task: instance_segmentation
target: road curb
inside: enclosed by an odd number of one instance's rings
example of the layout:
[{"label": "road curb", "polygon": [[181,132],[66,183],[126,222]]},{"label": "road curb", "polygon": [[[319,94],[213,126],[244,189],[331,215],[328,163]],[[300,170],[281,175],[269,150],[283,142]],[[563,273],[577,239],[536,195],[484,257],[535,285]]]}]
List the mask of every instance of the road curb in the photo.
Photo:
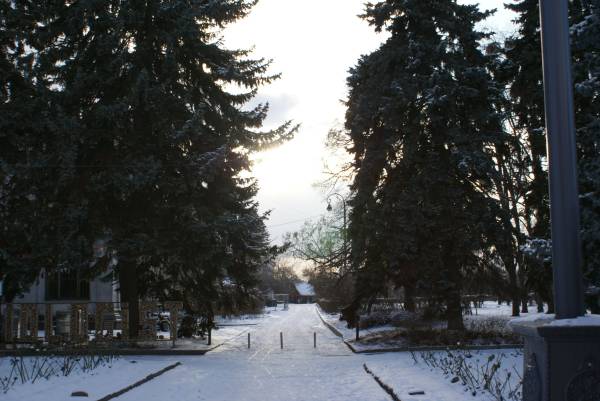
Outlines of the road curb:
[{"label": "road curb", "polygon": [[363,367],[366,373],[373,377],[373,378],[384,391],[395,401],[401,401],[400,399],[394,391],[393,388],[385,383],[367,367],[366,362],[363,366]]},{"label": "road curb", "polygon": [[342,338],[343,340],[343,334],[334,326],[326,321],[323,317],[320,310],[321,309],[319,305],[315,303],[315,309],[319,317],[324,324],[326,326],[337,336]]},{"label": "road curb", "polygon": [[354,353],[360,353],[360,351],[358,351],[350,344],[343,338],[343,334],[334,326],[326,321],[321,314],[320,310],[320,306],[317,304],[315,304],[315,309],[317,313],[317,314],[325,326],[329,328],[335,335],[341,338],[343,343]]},{"label": "road curb", "polygon": [[116,392],[110,394],[104,397],[97,400],[98,401],[108,401],[120,396],[125,393],[130,391],[140,386],[169,371],[181,365],[180,361],[168,366],[156,372],[151,374],[129,386],[126,387]]}]

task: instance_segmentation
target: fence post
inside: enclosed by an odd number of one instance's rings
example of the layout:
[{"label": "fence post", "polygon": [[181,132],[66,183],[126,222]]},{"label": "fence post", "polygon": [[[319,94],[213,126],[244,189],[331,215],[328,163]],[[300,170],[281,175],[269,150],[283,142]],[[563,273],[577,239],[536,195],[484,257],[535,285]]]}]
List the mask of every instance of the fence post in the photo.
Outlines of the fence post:
[{"label": "fence post", "polygon": [[283,349],[283,334],[284,333],[280,332],[280,348]]},{"label": "fence post", "polygon": [[360,316],[358,316],[356,320],[356,341],[359,341],[359,337],[360,323]]},{"label": "fence post", "polygon": [[212,329],[213,328],[209,327],[208,332],[208,338],[207,345],[209,345],[210,346],[212,342],[211,339],[212,341]]},{"label": "fence post", "polygon": [[248,332],[247,335],[247,344],[249,350],[251,346],[250,332]]},{"label": "fence post", "polygon": [[317,339],[316,332],[312,333],[314,334],[314,348],[318,347],[317,346]]}]

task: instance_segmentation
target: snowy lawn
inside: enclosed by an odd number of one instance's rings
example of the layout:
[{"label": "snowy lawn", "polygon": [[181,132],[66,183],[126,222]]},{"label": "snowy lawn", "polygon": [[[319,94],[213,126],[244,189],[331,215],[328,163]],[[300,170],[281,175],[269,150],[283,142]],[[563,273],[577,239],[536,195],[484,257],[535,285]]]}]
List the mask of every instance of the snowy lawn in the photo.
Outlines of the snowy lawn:
[{"label": "snowy lawn", "polygon": [[[324,311],[316,304],[316,308],[318,308],[318,312],[321,316],[326,322],[334,327],[338,332],[342,334],[344,340],[353,341],[355,338],[356,330],[353,328],[347,328],[347,321],[342,321],[339,319],[340,315],[339,313],[328,313]],[[395,330],[396,328],[391,325],[384,325],[380,326],[360,329],[360,336],[371,334]]]},{"label": "snowy lawn", "polygon": [[[55,376],[47,380],[43,379],[32,383],[21,384],[17,382],[7,393],[0,393],[0,400],[5,401],[21,401],[25,400],[32,401],[38,400],[53,401],[72,400],[71,393],[75,391],[87,391],[90,400],[95,400],[128,386],[154,372],[176,362],[173,358],[161,357],[139,356],[140,357],[122,357],[105,366],[86,373],[77,370],[68,376]],[[5,377],[9,375],[12,366],[10,357],[0,357],[0,377]]]},{"label": "snowy lawn", "polygon": [[[401,401],[462,401],[468,399],[476,401],[489,401],[502,399],[497,396],[501,394],[504,400],[516,401],[520,399],[520,384],[523,365],[522,352],[515,349],[510,350],[454,351],[450,352],[442,351],[433,352],[393,353],[377,356],[365,362],[370,370],[384,382],[393,388]],[[489,383],[489,392],[485,387],[485,383]],[[415,394],[423,391],[425,394]]]},{"label": "snowy lawn", "polygon": [[[429,334],[426,329],[422,333],[415,331],[417,338],[411,339],[405,328],[400,328],[389,324],[360,329],[360,341],[355,342],[355,329],[347,329],[346,322],[339,320],[339,313],[326,313],[320,309],[320,313],[324,320],[333,326],[342,334],[344,339],[348,342],[358,351],[368,351],[416,346],[437,345],[454,345],[458,343],[474,345],[492,345],[519,344],[521,340],[518,336],[514,335],[509,323],[511,319],[511,307],[505,304],[499,305],[495,302],[485,301],[482,308],[472,309],[472,314],[464,316],[464,322],[467,329],[473,333],[472,338],[468,338],[464,342],[459,338],[453,339],[444,332],[445,322],[439,321],[428,323],[432,329],[439,330],[439,336],[429,339]],[[521,315],[532,319],[543,318],[548,315],[538,313],[536,307],[529,307],[530,312]]]}]

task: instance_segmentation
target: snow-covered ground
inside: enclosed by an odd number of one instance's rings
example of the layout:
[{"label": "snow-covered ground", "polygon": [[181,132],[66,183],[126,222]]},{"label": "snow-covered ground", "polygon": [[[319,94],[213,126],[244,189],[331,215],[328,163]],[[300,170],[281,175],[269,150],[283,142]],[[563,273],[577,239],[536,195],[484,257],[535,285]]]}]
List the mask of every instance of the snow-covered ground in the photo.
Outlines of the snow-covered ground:
[{"label": "snow-covered ground", "polygon": [[[328,313],[319,308],[318,304],[315,308],[318,308],[318,312],[325,321],[332,326],[342,335],[344,340],[350,341],[354,341],[356,334],[356,329],[347,327],[347,322],[339,319],[340,313]],[[393,330],[397,329],[391,325],[383,325],[374,327],[360,329],[360,336]]]},{"label": "snow-covered ground", "polygon": [[[476,330],[489,328],[490,326],[499,331],[510,332],[512,331],[509,324],[512,319],[512,306],[508,305],[504,303],[500,305],[495,301],[485,301],[482,308],[472,308],[470,315],[464,315],[465,327]],[[534,305],[528,307],[528,313],[521,313],[521,316],[528,319],[545,319],[548,315],[544,313],[537,312],[537,307]]]},{"label": "snow-covered ground", "polygon": [[[319,309],[321,316],[326,322],[335,327],[343,336],[344,340],[351,344],[358,351],[371,351],[385,349],[401,348],[409,345],[405,340],[393,338],[392,334],[398,331],[398,328],[390,324],[360,329],[360,337],[369,339],[371,340],[355,342],[356,333],[354,329],[347,328],[346,321],[339,321],[339,313],[327,313]],[[493,331],[506,334],[513,333],[509,323],[513,319],[511,316],[512,311],[511,306],[505,304],[499,305],[494,301],[485,301],[482,308],[473,308],[470,315],[464,315],[464,323],[467,328],[474,331]],[[530,313],[524,313],[521,316],[527,319],[547,319],[549,315],[537,312],[535,305],[529,308]],[[445,322],[432,322],[434,328],[443,329],[445,326]],[[389,333],[390,339],[385,338]],[[500,342],[504,342],[504,339],[499,339]]]},{"label": "snow-covered ground", "polygon": [[[5,401],[35,401],[39,400],[52,401],[72,400],[71,393],[75,391],[87,391],[90,400],[96,400],[130,385],[152,373],[174,363],[170,358],[142,356],[122,357],[110,364],[87,373],[77,371],[66,377],[62,376],[38,380],[34,383],[21,384],[17,383],[6,393],[0,392],[0,400]],[[9,357],[0,357],[0,377],[6,377],[10,374],[11,364]]]},{"label": "snow-covered ground", "polygon": [[[207,345],[207,338],[181,339],[177,339],[175,349],[180,350],[211,350],[237,338],[245,334],[253,326],[264,323],[279,312],[283,312],[283,306],[265,308],[264,313],[256,315],[248,315],[236,317],[225,317],[219,316],[215,317],[216,328],[212,330],[211,337],[211,345]],[[162,348],[171,348],[173,344],[169,341],[161,341],[157,345]],[[170,332],[158,332],[157,335],[161,335],[166,339],[170,338]]]},{"label": "snow-covered ground", "polygon": [[[453,384],[437,370],[432,370],[424,363],[416,364],[409,353],[370,354],[353,354],[340,339],[321,322],[314,305],[291,305],[287,311],[280,310],[269,313],[268,318],[259,318],[254,326],[227,326],[222,329],[240,327],[244,330],[204,356],[140,357],[122,358],[111,367],[99,368],[91,375],[77,375],[15,388],[0,396],[1,400],[55,401],[70,400],[71,391],[80,390],[89,392],[91,401],[130,384],[151,373],[178,361],[182,365],[117,398],[121,401],[209,400],[214,401],[267,401],[274,400],[382,401],[391,399],[364,369],[363,364],[393,388],[403,401],[462,401],[467,398],[460,383]],[[469,394],[468,398],[475,401],[490,401],[488,396],[480,394],[474,397]],[[420,389],[426,394],[412,396],[407,393]],[[251,334],[251,346],[248,350],[246,332]],[[317,348],[313,347],[314,332],[317,336]],[[283,349],[280,348],[280,333],[283,333]]]},{"label": "snow-covered ground", "polygon": [[[472,395],[473,387],[465,386],[461,377],[455,384],[451,381],[457,377],[456,373],[446,374],[440,369],[426,364],[420,352],[412,354],[403,352],[386,354],[376,358],[369,358],[366,362],[370,370],[391,387],[402,401],[460,401],[468,400],[479,401],[490,401],[500,399],[495,397],[480,386]],[[474,376],[481,376],[490,371],[491,367],[495,362],[499,362],[499,371],[490,384],[493,388],[495,384],[504,385],[502,393],[504,400],[511,400],[516,398],[509,396],[510,391],[516,389],[520,392],[520,383],[523,365],[522,352],[518,350],[483,350],[469,352],[470,358],[463,361],[472,366],[471,371]],[[447,362],[447,351],[422,353]],[[424,391],[425,395],[411,395],[412,392]],[[493,355],[493,359],[488,365],[488,358]]]},{"label": "snow-covered ground", "polygon": [[[290,305],[289,310],[273,312],[270,318],[258,325],[250,328],[251,348],[247,348],[247,334],[227,343],[203,357],[180,359],[184,365],[151,382],[120,397],[124,401],[141,400],[147,401],[180,400],[204,400],[219,401],[242,400],[246,401],[293,400],[345,400],[349,401],[390,400],[373,379],[365,373],[361,363],[335,335],[319,321],[314,305]],[[280,349],[280,333],[283,333],[284,348]],[[314,333],[317,333],[317,348],[313,347]]]}]

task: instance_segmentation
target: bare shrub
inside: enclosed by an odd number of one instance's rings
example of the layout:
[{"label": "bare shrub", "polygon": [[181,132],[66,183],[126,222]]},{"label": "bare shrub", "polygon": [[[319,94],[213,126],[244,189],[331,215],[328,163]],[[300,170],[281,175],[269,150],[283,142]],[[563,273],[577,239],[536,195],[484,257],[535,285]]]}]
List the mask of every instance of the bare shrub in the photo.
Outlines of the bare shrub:
[{"label": "bare shrub", "polygon": [[8,392],[10,388],[17,384],[35,383],[36,381],[44,379],[48,380],[53,377],[68,376],[76,372],[87,373],[103,366],[111,366],[114,361],[118,359],[118,356],[112,355],[70,354],[71,355],[57,356],[21,357],[22,356],[0,358],[0,363],[10,363],[10,368],[9,373],[5,376],[0,378],[0,390],[4,393]]},{"label": "bare shrub", "polygon": [[415,363],[423,362],[429,367],[440,371],[454,383],[460,383],[474,396],[480,393],[489,393],[496,401],[522,401],[522,379],[515,365],[509,365],[507,356],[522,356],[523,352],[519,350],[513,350],[508,353],[491,354],[482,360],[476,357],[476,351],[460,349],[441,352],[427,351],[410,353]]}]

